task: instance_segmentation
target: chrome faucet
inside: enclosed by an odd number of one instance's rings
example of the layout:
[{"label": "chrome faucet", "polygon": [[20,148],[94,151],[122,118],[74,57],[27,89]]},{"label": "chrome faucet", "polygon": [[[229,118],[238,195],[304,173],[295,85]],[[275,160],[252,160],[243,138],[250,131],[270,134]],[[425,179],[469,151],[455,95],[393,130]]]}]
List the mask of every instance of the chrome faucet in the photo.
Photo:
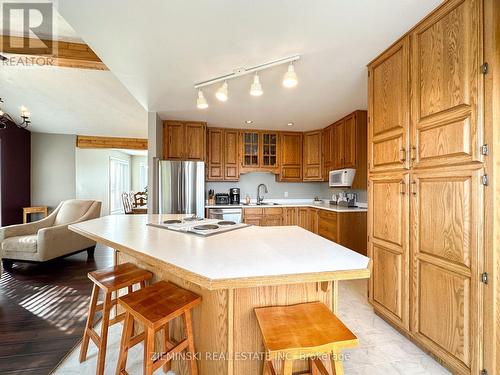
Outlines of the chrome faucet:
[{"label": "chrome faucet", "polygon": [[265,187],[264,188],[265,193],[268,193],[268,190],[266,185],[262,183],[258,185],[257,190],[257,205],[260,205],[264,199],[264,197],[261,197],[260,194],[260,188],[263,187]]}]

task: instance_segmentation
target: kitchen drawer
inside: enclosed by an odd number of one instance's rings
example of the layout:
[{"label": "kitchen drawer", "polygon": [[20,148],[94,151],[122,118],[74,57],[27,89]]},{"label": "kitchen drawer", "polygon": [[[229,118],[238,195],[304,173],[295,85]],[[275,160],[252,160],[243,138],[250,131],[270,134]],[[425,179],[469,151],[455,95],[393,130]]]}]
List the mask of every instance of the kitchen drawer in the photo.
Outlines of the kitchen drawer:
[{"label": "kitchen drawer", "polygon": [[264,208],[263,210],[263,214],[266,215],[282,215],[282,208],[273,207],[271,208]]},{"label": "kitchen drawer", "polygon": [[263,211],[263,209],[261,208],[244,208],[243,210],[244,216],[253,215],[262,215]]},{"label": "kitchen drawer", "polygon": [[262,225],[265,226],[281,226],[283,222],[283,217],[280,215],[266,215],[263,217],[263,221]]},{"label": "kitchen drawer", "polygon": [[319,218],[322,219],[337,221],[337,213],[332,211],[320,210],[319,211]]}]

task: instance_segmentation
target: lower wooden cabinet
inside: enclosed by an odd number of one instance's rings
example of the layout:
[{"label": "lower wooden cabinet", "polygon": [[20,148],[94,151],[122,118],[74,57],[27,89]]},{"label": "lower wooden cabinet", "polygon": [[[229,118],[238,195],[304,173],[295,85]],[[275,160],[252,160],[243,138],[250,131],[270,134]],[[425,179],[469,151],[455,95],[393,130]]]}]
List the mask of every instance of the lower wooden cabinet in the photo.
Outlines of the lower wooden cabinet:
[{"label": "lower wooden cabinet", "polygon": [[418,170],[371,175],[369,187],[369,255],[373,263],[373,269],[370,281],[370,300],[376,312],[401,329],[422,346],[442,359],[455,374],[471,374],[479,365],[476,360],[481,357],[482,315],[483,285],[481,281],[483,250],[480,239],[482,216],[483,187],[480,180],[484,169],[477,165]]},{"label": "lower wooden cabinet", "polygon": [[297,212],[297,208],[295,207],[284,207],[283,210],[283,225],[288,226],[298,225],[297,224],[297,219],[298,221]]},{"label": "lower wooden cabinet", "polygon": [[368,245],[370,257],[373,263],[372,275],[370,281],[369,300],[376,310],[395,325],[405,330],[409,330],[409,240],[408,236],[409,230],[409,173],[397,173],[371,176],[369,186],[369,218],[368,233],[370,241]]},{"label": "lower wooden cabinet", "polygon": [[336,243],[338,239],[337,212],[321,210],[318,215],[318,234],[323,237],[328,239]]}]

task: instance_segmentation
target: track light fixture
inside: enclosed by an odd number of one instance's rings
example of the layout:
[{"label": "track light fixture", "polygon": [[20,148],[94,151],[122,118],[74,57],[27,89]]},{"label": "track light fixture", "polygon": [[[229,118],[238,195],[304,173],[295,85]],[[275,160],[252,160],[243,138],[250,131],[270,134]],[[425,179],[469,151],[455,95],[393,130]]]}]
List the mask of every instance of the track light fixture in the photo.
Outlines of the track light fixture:
[{"label": "track light fixture", "polygon": [[208,104],[205,98],[201,89],[199,91],[198,89],[197,107],[199,109],[204,109],[208,108]]},{"label": "track light fixture", "polygon": [[288,70],[285,74],[282,82],[285,87],[290,88],[294,87],[298,84],[297,76],[296,71],[295,73],[293,62],[290,62],[289,67],[288,65]]},{"label": "track light fixture", "polygon": [[219,101],[226,102],[228,99],[228,85],[226,81],[224,81],[224,82],[221,86],[217,91],[216,93],[216,97]]},{"label": "track light fixture", "polygon": [[279,65],[288,64],[288,69],[283,78],[283,85],[288,88],[296,86],[298,82],[293,63],[300,59],[299,55],[289,57],[269,62],[248,68],[243,68],[243,67],[235,69],[233,73],[228,74],[195,84],[194,87],[198,90],[197,107],[200,109],[208,108],[208,104],[201,90],[201,88],[212,85],[219,82],[223,82],[222,86],[220,86],[215,95],[217,99],[223,102],[228,101],[228,85],[227,81],[247,74],[254,73],[254,78],[250,88],[250,94],[253,96],[261,96],[263,92],[262,86],[258,72]]},{"label": "track light fixture", "polygon": [[250,89],[250,95],[255,96],[261,96],[263,93],[262,86],[260,82],[258,74],[256,73],[254,77],[254,79]]}]

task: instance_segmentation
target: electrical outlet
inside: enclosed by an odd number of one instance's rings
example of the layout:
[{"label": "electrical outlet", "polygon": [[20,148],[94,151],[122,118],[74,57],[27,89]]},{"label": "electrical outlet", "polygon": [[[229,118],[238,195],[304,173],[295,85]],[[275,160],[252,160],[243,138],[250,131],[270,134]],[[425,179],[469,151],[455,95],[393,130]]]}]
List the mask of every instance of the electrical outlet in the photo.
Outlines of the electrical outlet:
[{"label": "electrical outlet", "polygon": [[287,198],[288,198],[288,193],[286,190],[284,193],[284,197]]}]

